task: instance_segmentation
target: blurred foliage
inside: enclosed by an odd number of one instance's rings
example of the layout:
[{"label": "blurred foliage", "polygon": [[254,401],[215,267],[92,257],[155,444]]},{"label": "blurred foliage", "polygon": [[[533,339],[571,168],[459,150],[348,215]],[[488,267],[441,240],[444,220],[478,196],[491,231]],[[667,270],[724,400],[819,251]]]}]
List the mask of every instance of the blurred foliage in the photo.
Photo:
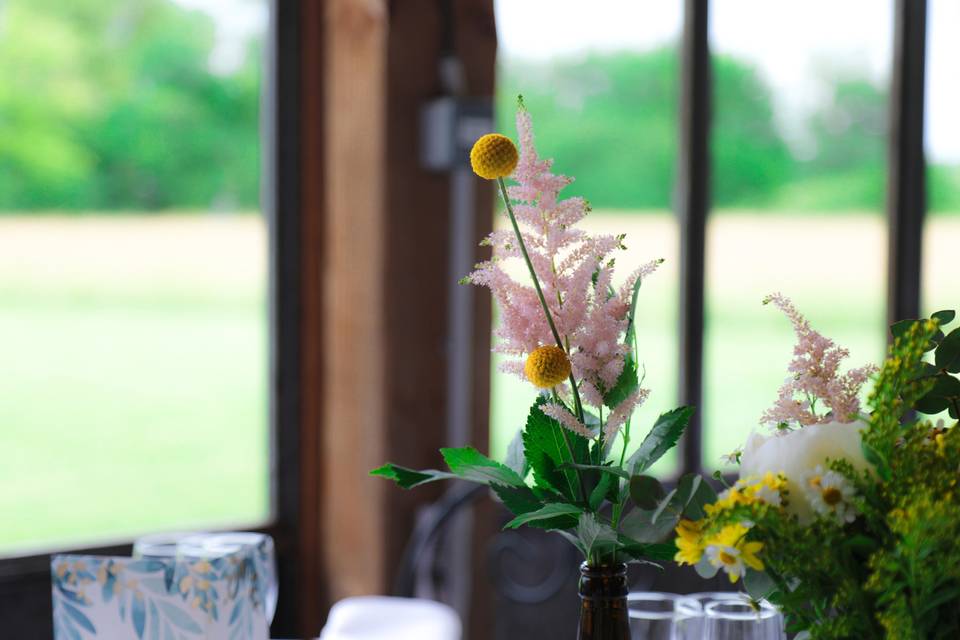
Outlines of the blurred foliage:
[{"label": "blurred foliage", "polygon": [[0,209],[157,209],[169,207],[251,207],[257,204],[259,183],[259,145],[258,116],[260,55],[252,45],[242,66],[226,76],[211,72],[208,64],[215,42],[214,25],[209,17],[164,0],[7,0],[0,5],[0,173]]},{"label": "blurred foliage", "polygon": [[[213,19],[167,0],[3,0],[0,9],[0,210],[154,210],[168,208],[251,208],[257,206],[259,187],[259,130],[260,42],[250,42],[242,63],[227,74],[211,71],[210,62],[216,43]],[[542,62],[504,61],[498,98],[499,129],[511,133],[515,96],[522,93],[535,118],[543,153],[559,159],[558,169],[578,179],[572,190],[604,208],[661,209],[671,206],[677,158],[678,59],[673,46],[650,51],[610,53]],[[831,90],[805,124],[806,140],[800,151],[789,144],[776,117],[774,96],[754,66],[733,58],[718,55],[714,61],[713,195],[716,206],[819,210],[856,209],[881,211],[885,195],[885,101],[883,93],[868,81],[851,75],[826,80]],[[933,165],[929,173],[930,206],[935,210],[960,210],[960,169]]]},{"label": "blurred foliage", "polygon": [[[501,68],[501,90],[498,98],[499,130],[511,132],[515,96],[522,93],[538,128],[538,142],[546,156],[558,158],[558,169],[578,179],[570,190],[589,199],[598,208],[662,209],[671,206],[678,140],[677,120],[679,65],[675,47],[666,47],[642,53],[609,53],[549,62],[507,61]],[[721,207],[773,208],[801,211],[863,210],[882,212],[886,193],[886,98],[883,91],[865,78],[849,74],[821,78],[829,91],[803,122],[803,139],[790,146],[776,117],[774,96],[755,67],[745,61],[721,55],[714,57],[714,125],[712,143],[714,205]],[[928,173],[929,204],[932,210],[960,210],[960,168],[932,165]]]}]

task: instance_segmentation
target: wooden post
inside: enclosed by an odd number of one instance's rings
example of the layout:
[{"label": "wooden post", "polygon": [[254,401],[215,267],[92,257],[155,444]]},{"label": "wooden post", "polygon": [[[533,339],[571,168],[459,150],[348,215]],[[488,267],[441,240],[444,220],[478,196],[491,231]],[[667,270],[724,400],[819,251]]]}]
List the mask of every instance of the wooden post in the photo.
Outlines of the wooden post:
[{"label": "wooden post", "polygon": [[[388,592],[399,557],[411,531],[417,507],[435,499],[440,488],[403,492],[384,480],[367,477],[368,470],[388,460],[411,467],[436,467],[441,463],[437,449],[445,444],[445,374],[449,177],[419,167],[419,119],[422,103],[438,95],[440,85],[437,69],[442,37],[438,3],[434,0],[407,0],[399,4],[375,0],[328,0],[325,16],[326,76],[323,110],[326,221],[322,237],[323,334],[321,488],[322,554],[330,600],[353,595]],[[491,0],[457,2],[465,65],[471,87],[481,95],[492,95],[495,42]],[[482,449],[487,439],[489,304],[476,306],[476,419],[471,432]],[[477,241],[491,227],[492,193],[486,184],[477,189]]]}]

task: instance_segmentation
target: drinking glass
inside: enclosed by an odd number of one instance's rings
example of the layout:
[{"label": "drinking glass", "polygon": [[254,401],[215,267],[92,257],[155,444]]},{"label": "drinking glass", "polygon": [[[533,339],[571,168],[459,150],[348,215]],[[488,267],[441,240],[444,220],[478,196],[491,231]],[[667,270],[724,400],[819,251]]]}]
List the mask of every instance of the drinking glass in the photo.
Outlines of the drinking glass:
[{"label": "drinking glass", "polygon": [[175,532],[145,535],[135,540],[132,553],[133,559],[160,559],[175,558],[178,554],[178,546],[185,540],[198,536],[207,535],[202,533],[194,531],[195,532]]},{"label": "drinking glass", "polygon": [[699,639],[699,635],[690,635],[697,621],[702,614],[699,605],[695,600],[676,594],[652,592],[633,592],[628,595],[628,607],[632,640],[688,640]]},{"label": "drinking glass", "polygon": [[704,640],[785,640],[782,615],[769,603],[763,600],[755,604],[728,599],[710,601],[704,608]]}]

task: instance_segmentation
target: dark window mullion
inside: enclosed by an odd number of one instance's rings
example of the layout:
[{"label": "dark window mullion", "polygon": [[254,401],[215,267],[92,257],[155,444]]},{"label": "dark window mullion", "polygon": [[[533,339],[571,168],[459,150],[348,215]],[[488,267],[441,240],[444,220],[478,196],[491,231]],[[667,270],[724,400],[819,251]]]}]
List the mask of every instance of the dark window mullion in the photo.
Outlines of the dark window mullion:
[{"label": "dark window mullion", "polygon": [[680,447],[683,472],[699,471],[702,465],[702,413],[705,264],[705,240],[706,220],[709,207],[711,81],[708,33],[708,0],[685,0],[682,47],[681,92],[679,105],[680,125],[680,140],[676,206],[680,229],[679,336],[679,403],[698,407]]},{"label": "dark window mullion", "polygon": [[918,317],[920,311],[921,260],[923,222],[926,205],[925,191],[924,122],[924,90],[927,0],[896,0],[894,30],[894,52],[890,108],[890,128],[888,166],[888,293],[887,316],[888,324],[900,319]]}]

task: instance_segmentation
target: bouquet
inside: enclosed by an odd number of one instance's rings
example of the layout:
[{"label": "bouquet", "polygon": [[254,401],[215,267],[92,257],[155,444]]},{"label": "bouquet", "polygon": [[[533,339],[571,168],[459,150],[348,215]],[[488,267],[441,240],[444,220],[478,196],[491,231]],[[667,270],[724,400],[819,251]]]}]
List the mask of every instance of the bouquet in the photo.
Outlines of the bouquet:
[{"label": "bouquet", "polygon": [[[723,569],[733,582],[742,579],[751,596],[766,597],[784,610],[789,629],[813,638],[957,638],[960,634],[960,498],[956,487],[960,468],[960,437],[957,430],[915,416],[946,411],[954,421],[960,414],[960,382],[952,374],[960,372],[960,328],[945,335],[939,328],[953,320],[954,311],[940,311],[927,320],[899,322],[891,328],[895,338],[882,368],[862,367],[841,374],[838,367],[848,352],[815,331],[787,299],[776,294],[767,299],[783,310],[793,323],[798,339],[788,377],[774,406],[762,416],[773,432],[768,435],[754,433],[732,457],[740,463],[740,479],[703,508],[703,518],[682,518],[676,529],[677,562],[693,565],[706,577]],[[862,384],[876,372],[876,381],[869,399],[870,413],[861,413],[857,395]],[[933,363],[923,360],[932,351]]]},{"label": "bouquet", "polygon": [[[511,229],[494,231],[481,244],[492,247],[492,258],[478,265],[463,281],[488,288],[499,306],[500,319],[495,350],[512,357],[503,368],[541,390],[523,426],[511,442],[504,462],[495,461],[470,447],[440,450],[449,471],[415,470],[389,463],[371,472],[407,488],[442,479],[456,478],[488,485],[514,517],[506,527],[529,526],[556,531],[578,547],[590,566],[605,566],[630,561],[670,560],[675,552],[669,535],[684,510],[696,515],[696,505],[712,499],[714,494],[696,477],[685,478],[673,496],[671,512],[656,524],[650,519],[654,508],[630,510],[631,493],[646,502],[650,496],[665,497],[661,486],[643,473],[676,444],[694,409],[684,406],[661,415],[630,456],[633,415],[646,399],[650,390],[641,387],[635,325],[641,283],[662,261],[649,261],[617,284],[614,275],[615,253],[625,250],[624,236],[592,235],[577,226],[590,211],[583,198],[560,199],[560,193],[573,179],[551,172],[551,161],[540,159],[535,148],[531,118],[521,102],[516,118],[520,150],[505,136],[489,133],[478,140],[471,151],[471,166],[479,176],[497,182]],[[516,184],[506,186],[506,177],[512,177]]]}]

